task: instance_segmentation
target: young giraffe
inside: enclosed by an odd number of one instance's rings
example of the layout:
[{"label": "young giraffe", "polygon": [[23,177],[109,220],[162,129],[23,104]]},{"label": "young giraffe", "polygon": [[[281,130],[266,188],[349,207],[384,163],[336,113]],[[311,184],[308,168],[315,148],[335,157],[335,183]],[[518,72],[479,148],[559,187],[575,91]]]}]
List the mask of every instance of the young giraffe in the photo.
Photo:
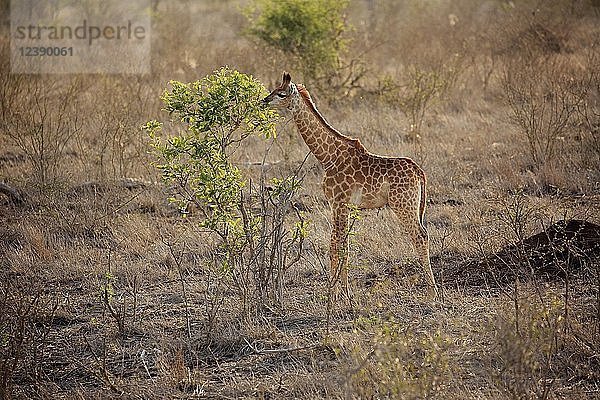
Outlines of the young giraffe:
[{"label": "young giraffe", "polygon": [[263,102],[281,111],[290,113],[300,134],[311,151],[324,168],[323,190],[333,212],[333,226],[330,248],[330,284],[336,290],[337,281],[341,278],[343,288],[348,292],[348,267],[347,263],[349,204],[361,209],[381,208],[388,205],[395,213],[410,235],[424,269],[429,289],[429,297],[437,297],[437,288],[430,264],[428,237],[423,221],[426,199],[426,180],[424,171],[411,159],[386,157],[369,153],[358,140],[345,136],[329,125],[316,108],[309,93],[303,85],[293,83],[289,74],[284,72],[282,84],[270,93]]}]

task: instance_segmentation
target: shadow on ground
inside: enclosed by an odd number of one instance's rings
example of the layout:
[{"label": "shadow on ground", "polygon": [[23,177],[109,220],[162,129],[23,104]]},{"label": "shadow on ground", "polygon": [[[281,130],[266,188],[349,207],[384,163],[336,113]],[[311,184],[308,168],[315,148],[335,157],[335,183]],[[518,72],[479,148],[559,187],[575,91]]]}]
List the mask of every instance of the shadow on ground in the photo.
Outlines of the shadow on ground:
[{"label": "shadow on ground", "polygon": [[527,238],[520,243],[507,246],[497,252],[482,259],[473,259],[465,260],[456,267],[444,273],[444,281],[463,286],[485,286],[490,287],[507,285],[517,279],[535,279],[554,280],[561,279],[600,267],[600,226],[593,223],[581,220],[561,220],[551,225],[544,230]]}]

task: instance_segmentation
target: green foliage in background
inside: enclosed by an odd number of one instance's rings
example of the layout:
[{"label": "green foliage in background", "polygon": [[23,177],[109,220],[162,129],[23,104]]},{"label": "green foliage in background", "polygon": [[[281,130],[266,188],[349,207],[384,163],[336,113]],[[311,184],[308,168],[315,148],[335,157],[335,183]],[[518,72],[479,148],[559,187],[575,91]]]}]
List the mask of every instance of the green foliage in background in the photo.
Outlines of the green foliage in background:
[{"label": "green foliage in background", "polygon": [[254,0],[246,12],[250,24],[249,33],[260,40],[266,45],[293,57],[295,61],[295,69],[302,72],[307,79],[316,79],[328,74],[340,65],[340,57],[347,46],[343,36],[348,29],[344,13],[348,5],[348,0]]}]

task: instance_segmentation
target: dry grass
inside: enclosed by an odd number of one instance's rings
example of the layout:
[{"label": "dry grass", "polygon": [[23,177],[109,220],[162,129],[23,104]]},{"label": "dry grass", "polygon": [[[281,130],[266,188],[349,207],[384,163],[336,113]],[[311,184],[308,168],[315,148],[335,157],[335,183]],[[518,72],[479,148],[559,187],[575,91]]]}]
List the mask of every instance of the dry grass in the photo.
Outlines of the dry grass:
[{"label": "dry grass", "polygon": [[[352,55],[368,50],[364,60],[370,71],[353,98],[328,103],[315,93],[320,110],[334,126],[360,139],[370,151],[383,154],[411,156],[423,166],[429,177],[428,225],[434,273],[443,286],[442,301],[426,302],[424,281],[401,228],[388,210],[363,212],[355,227],[350,253],[353,300],[327,309],[329,211],[320,190],[321,168],[311,157],[302,168],[306,175],[298,202],[311,224],[302,260],[286,274],[284,307],[250,322],[243,318],[234,287],[210,261],[211,239],[197,228],[195,214],[184,219],[165,201],[168,196],[151,165],[141,124],[161,116],[159,96],[169,79],[193,81],[224,65],[254,75],[271,88],[285,66],[282,59],[272,62],[242,34],[244,23],[237,2],[160,2],[153,30],[152,74],[145,76],[41,76],[25,81],[1,68],[2,130],[0,134],[0,179],[26,195],[26,204],[18,205],[0,193],[0,398],[336,398],[595,398],[599,397],[600,253],[597,249],[551,261],[543,274],[531,266],[530,254],[521,254],[515,264],[483,262],[503,249],[545,229],[558,220],[575,219],[600,224],[600,198],[598,9],[583,1],[550,6],[536,2],[505,3],[464,1],[424,6],[419,2],[351,2],[348,19],[354,24]],[[571,121],[554,157],[542,165],[532,164],[526,137],[510,119],[511,110],[504,97],[502,80],[508,66],[516,65],[534,54],[567,64],[574,80],[590,77],[585,105],[574,114],[587,117]],[[409,140],[410,123],[398,106],[375,93],[379,81],[387,77],[402,85],[410,68],[439,67],[458,56],[456,82],[426,110],[418,141]],[[56,145],[46,157],[30,150],[14,122],[16,111],[30,107],[32,93],[65,93],[66,89],[78,111],[66,110],[70,136],[54,131]],[[290,123],[282,123],[268,159],[273,177],[294,171],[308,151]],[[261,160],[267,144],[253,138],[234,157],[250,177],[258,173],[252,163]],[[40,160],[48,162],[41,177]],[[62,104],[48,104],[56,113]]]}]

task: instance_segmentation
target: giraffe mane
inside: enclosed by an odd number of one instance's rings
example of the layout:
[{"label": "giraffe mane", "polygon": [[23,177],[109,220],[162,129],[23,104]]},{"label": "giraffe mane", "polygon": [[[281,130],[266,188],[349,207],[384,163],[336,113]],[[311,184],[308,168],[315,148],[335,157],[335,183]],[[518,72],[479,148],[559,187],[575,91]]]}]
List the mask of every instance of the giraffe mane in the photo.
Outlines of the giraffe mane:
[{"label": "giraffe mane", "polygon": [[349,137],[343,134],[329,124],[327,121],[318,110],[308,91],[303,84],[296,84],[296,87],[301,97],[310,110],[325,127],[332,133],[336,136],[350,143],[355,148],[359,150],[366,151],[359,139]]}]

